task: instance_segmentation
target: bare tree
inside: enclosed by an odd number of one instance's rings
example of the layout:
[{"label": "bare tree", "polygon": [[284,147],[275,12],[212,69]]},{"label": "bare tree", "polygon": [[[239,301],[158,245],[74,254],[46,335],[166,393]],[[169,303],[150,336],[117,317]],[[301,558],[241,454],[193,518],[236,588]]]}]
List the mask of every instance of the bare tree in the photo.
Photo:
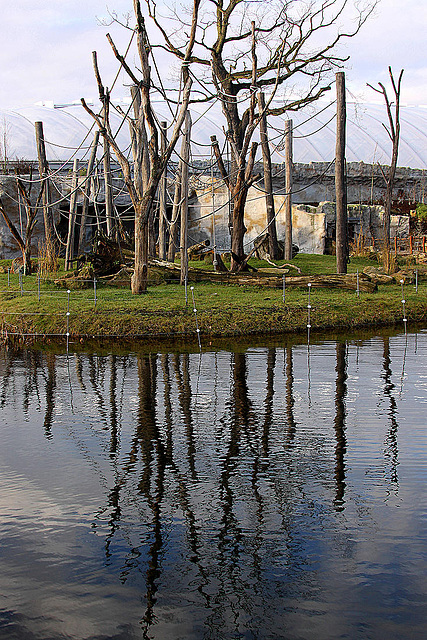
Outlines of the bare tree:
[{"label": "bare tree", "polygon": [[392,150],[390,166],[387,174],[383,167],[379,164],[386,186],[386,191],[384,203],[384,250],[387,255],[390,251],[390,225],[394,183],[397,164],[400,138],[400,103],[401,83],[404,70],[401,70],[396,84],[396,82],[391,67],[388,69],[394,95],[394,102],[390,99],[384,84],[378,82],[379,88],[375,87],[368,83],[368,86],[383,96],[386,106],[388,121],[388,126],[382,123],[389,136],[392,143]]},{"label": "bare tree", "polygon": [[191,15],[191,27],[185,38],[180,74],[182,83],[182,89],[172,132],[164,151],[160,149],[159,140],[162,134],[152,106],[151,95],[154,88],[151,76],[150,59],[152,53],[139,0],[133,0],[136,23],[137,48],[139,58],[140,70],[133,70],[124,57],[118,51],[110,36],[107,36],[115,56],[133,84],[133,103],[139,105],[133,124],[135,134],[133,138],[134,172],[132,173],[129,161],[118,145],[110,127],[108,113],[110,102],[109,91],[103,86],[94,54],[94,64],[99,93],[103,108],[101,116],[93,112],[82,98],[82,104],[95,120],[102,135],[112,148],[121,167],[126,185],[135,211],[135,267],[131,285],[132,292],[138,294],[146,291],[147,285],[149,224],[157,189],[164,170],[177,142],[189,103],[192,80],[189,72],[198,21],[200,0],[193,0]]},{"label": "bare tree", "polygon": [[42,184],[34,206],[31,201],[31,195],[32,173],[30,176],[30,185],[28,190],[18,175],[16,178],[17,190],[22,198],[26,214],[26,222],[25,233],[22,235],[15,226],[1,197],[0,200],[0,211],[13,237],[17,243],[22,253],[23,265],[23,270],[25,275],[31,274],[31,244],[32,234],[37,221],[37,214],[40,209],[45,185],[45,180]]},{"label": "bare tree", "polygon": [[[330,72],[342,67],[347,59],[337,53],[338,45],[344,40],[357,34],[376,4],[376,0],[362,6],[349,0],[276,0],[266,3],[251,2],[247,0],[209,0],[205,3],[197,25],[194,52],[188,56],[182,40],[184,34],[196,26],[186,18],[190,14],[183,7],[179,15],[174,5],[166,17],[164,5],[160,9],[155,0],[145,0],[150,15],[164,39],[159,46],[173,54],[181,61],[188,60],[198,83],[191,99],[207,101],[219,99],[226,122],[226,133],[231,149],[231,168],[219,159],[219,146],[214,146],[222,176],[229,190],[232,206],[231,246],[232,250],[232,270],[238,270],[244,261],[244,212],[248,191],[256,179],[252,172],[258,145],[252,139],[262,115],[277,115],[296,110],[319,99],[329,88]],[[256,95],[260,90],[269,91],[264,113],[258,113]],[[340,21],[345,21],[352,25],[349,30],[341,30]],[[286,89],[279,101],[278,90],[282,85]]]}]

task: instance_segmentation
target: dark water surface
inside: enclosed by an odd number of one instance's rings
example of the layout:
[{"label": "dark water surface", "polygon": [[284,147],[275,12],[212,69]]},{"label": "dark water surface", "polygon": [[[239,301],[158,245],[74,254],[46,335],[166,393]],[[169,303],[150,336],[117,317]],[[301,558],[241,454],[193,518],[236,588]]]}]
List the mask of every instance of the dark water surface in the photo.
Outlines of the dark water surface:
[{"label": "dark water surface", "polygon": [[336,639],[423,639],[427,637],[427,330],[416,334],[376,336],[306,345],[275,343],[226,351],[110,354],[45,352],[29,349],[0,351],[0,638],[11,640],[108,639]]}]

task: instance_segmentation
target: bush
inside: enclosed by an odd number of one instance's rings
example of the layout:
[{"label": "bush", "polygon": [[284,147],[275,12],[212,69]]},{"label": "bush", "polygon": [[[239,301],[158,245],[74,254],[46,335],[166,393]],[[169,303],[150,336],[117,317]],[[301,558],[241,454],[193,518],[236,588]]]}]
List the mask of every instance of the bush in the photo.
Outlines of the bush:
[{"label": "bush", "polygon": [[418,219],[424,222],[427,221],[427,205],[423,203],[418,203],[416,209],[416,214]]}]

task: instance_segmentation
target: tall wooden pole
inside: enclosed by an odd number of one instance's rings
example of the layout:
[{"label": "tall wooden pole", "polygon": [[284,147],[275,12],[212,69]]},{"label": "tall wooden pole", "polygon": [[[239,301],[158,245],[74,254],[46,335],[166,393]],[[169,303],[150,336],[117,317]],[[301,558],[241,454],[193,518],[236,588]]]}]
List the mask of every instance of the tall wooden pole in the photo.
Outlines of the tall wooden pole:
[{"label": "tall wooden pole", "polygon": [[90,156],[87,168],[83,202],[78,246],[78,255],[82,252],[84,244],[85,229],[87,218],[92,182],[92,174],[97,151],[99,140],[100,131],[96,129],[95,133]]},{"label": "tall wooden pole", "polygon": [[182,188],[183,161],[183,157],[185,153],[186,142],[185,135],[183,135],[179,159],[176,174],[172,215],[169,238],[168,257],[168,261],[174,262],[177,247],[178,229],[178,224],[181,206]]},{"label": "tall wooden pole", "polygon": [[293,177],[293,120],[287,120],[285,124],[285,189],[286,193],[285,200],[285,235],[284,258],[286,260],[292,260],[292,255],[293,234],[292,229],[292,199]]},{"label": "tall wooden pole", "polygon": [[337,105],[336,150],[335,165],[336,214],[336,252],[337,274],[347,274],[348,250],[347,197],[346,170],[345,152],[346,142],[346,107],[345,84],[345,76],[344,72],[337,72],[336,77]]},{"label": "tall wooden pole", "polygon": [[181,273],[180,282],[181,286],[187,282],[188,270],[188,210],[189,170],[190,148],[191,124],[191,117],[188,111],[185,118],[185,124],[184,135],[185,145],[182,160],[182,193],[181,216],[180,241]]},{"label": "tall wooden pole", "polygon": [[70,202],[69,219],[67,240],[65,260],[65,270],[70,270],[72,267],[72,263],[74,256],[75,223],[77,210],[77,200],[78,178],[79,159],[74,159]]},{"label": "tall wooden pole", "polygon": [[276,259],[280,256],[278,247],[275,214],[272,180],[271,159],[267,130],[267,119],[265,113],[265,102],[264,95],[261,91],[258,95],[258,101],[260,117],[260,138],[263,158],[264,174],[264,183],[269,241],[269,251],[271,258]]},{"label": "tall wooden pole", "polygon": [[[166,250],[167,228],[167,214],[166,210],[167,198],[167,166],[166,166],[161,178],[159,192],[159,235],[158,239],[159,249],[159,260],[166,260],[167,255]],[[160,124],[161,128],[161,154],[163,155],[165,152],[167,144],[167,123],[163,120]]]},{"label": "tall wooden pole", "polygon": [[40,179],[46,181],[43,193],[43,210],[46,244],[49,249],[53,248],[56,242],[53,214],[50,205],[50,192],[48,175],[49,171],[49,168],[46,155],[44,134],[42,122],[35,122],[35,133],[38,158],[39,171]]},{"label": "tall wooden pole", "polygon": [[103,158],[104,183],[105,203],[105,214],[107,235],[111,238],[114,226],[113,207],[112,182],[110,151],[110,147],[108,142],[105,137],[103,140],[103,149],[104,153]]}]

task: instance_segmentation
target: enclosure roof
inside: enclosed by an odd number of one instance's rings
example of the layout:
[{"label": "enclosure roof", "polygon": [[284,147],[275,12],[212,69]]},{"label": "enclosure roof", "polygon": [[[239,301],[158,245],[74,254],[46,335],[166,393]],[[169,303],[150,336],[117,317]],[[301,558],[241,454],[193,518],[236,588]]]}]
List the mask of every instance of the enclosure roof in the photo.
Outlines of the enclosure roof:
[{"label": "enclosure roof", "polygon": [[[0,143],[1,157],[4,158],[3,147],[6,142],[6,155],[11,160],[20,159],[33,160],[37,158],[34,130],[34,122],[43,121],[48,160],[64,161],[76,157],[83,161],[87,158],[95,129],[91,116],[78,104],[56,107],[51,104],[0,111]],[[321,162],[330,162],[335,156],[335,104],[318,102],[314,105],[301,111],[269,118],[269,137],[273,152],[273,162],[284,162],[284,124],[286,119],[292,119],[294,132],[294,162],[300,163]],[[347,104],[347,147],[346,156],[348,162],[380,163],[388,164],[391,152],[391,143],[384,125],[387,116],[383,104],[352,104]],[[401,110],[401,140],[398,165],[420,169],[427,169],[427,107],[417,107],[403,106]],[[191,135],[193,160],[210,159],[210,135],[216,135],[221,144],[224,139],[223,129],[225,122],[219,106],[191,106],[193,126]],[[119,112],[111,111],[112,126],[121,148],[129,150],[130,140],[128,124],[123,122]],[[165,103],[156,102],[155,107],[159,120],[171,122],[172,117]],[[130,106],[122,103],[121,107],[125,112]]]}]

